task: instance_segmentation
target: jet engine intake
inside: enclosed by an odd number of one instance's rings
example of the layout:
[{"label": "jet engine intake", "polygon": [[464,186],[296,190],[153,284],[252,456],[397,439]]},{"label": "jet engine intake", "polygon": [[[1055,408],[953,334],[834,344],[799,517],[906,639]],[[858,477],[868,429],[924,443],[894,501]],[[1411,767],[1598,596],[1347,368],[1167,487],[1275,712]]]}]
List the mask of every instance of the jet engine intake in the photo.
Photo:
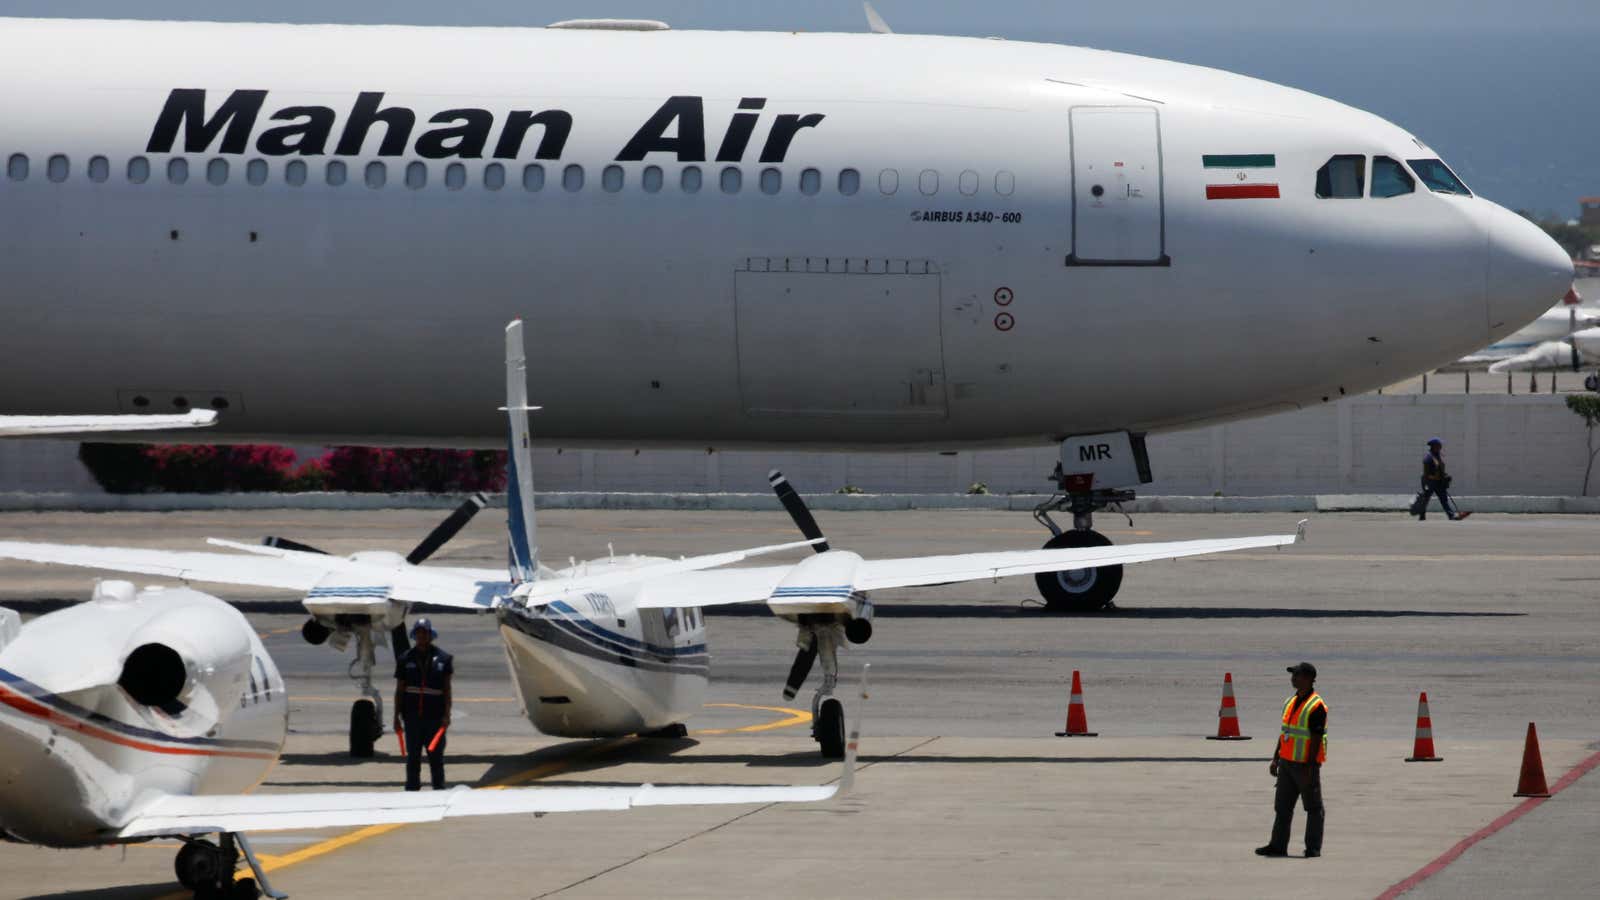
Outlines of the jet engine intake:
[{"label": "jet engine intake", "polygon": [[180,700],[188,682],[188,670],[180,654],[171,647],[158,643],[148,643],[135,648],[125,661],[117,684],[137,703],[158,708],[172,715],[180,714],[185,706]]}]

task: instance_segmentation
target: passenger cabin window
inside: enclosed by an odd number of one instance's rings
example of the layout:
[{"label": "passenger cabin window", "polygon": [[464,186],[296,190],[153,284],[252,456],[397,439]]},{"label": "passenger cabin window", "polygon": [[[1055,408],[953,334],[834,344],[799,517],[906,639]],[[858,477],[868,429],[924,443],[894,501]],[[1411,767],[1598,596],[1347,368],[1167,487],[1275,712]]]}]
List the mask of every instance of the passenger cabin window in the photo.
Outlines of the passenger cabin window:
[{"label": "passenger cabin window", "polygon": [[325,173],[325,182],[331,186],[341,186],[347,181],[348,173],[346,164],[338,160],[327,162]]},{"label": "passenger cabin window", "polygon": [[168,161],[167,168],[167,176],[170,183],[177,184],[185,184],[189,176],[189,167],[186,159],[180,158],[173,158]]},{"label": "passenger cabin window", "polygon": [[724,194],[737,194],[742,188],[742,172],[736,167],[730,166],[722,169],[720,176],[720,188]]},{"label": "passenger cabin window", "polygon": [[17,181],[24,181],[28,177],[29,167],[29,161],[26,155],[18,153],[10,156],[7,163],[7,175],[10,180]]},{"label": "passenger cabin window", "polygon": [[1415,189],[1415,181],[1398,161],[1385,156],[1375,156],[1373,160],[1371,195],[1374,198],[1388,198],[1413,193]]},{"label": "passenger cabin window", "polygon": [[207,163],[206,178],[209,183],[215,186],[219,186],[228,182],[229,164],[227,160],[220,158],[214,158]]},{"label": "passenger cabin window", "polygon": [[622,189],[624,181],[624,173],[622,167],[615,165],[608,165],[602,171],[602,187],[606,192],[615,193]]},{"label": "passenger cabin window", "polygon": [[959,174],[958,183],[958,188],[961,194],[968,196],[972,196],[977,192],[980,180],[978,174],[972,170],[965,170]]},{"label": "passenger cabin window", "polygon": [[130,158],[126,168],[126,174],[129,182],[135,184],[143,184],[148,180],[150,173],[150,165],[147,158],[140,156]]},{"label": "passenger cabin window", "polygon": [[939,186],[939,174],[936,170],[928,169],[922,171],[919,176],[919,190],[923,195],[931,196],[937,193]]},{"label": "passenger cabin window", "polygon": [[803,195],[810,196],[817,194],[821,188],[821,174],[819,170],[812,168],[802,170],[800,178],[800,190]]},{"label": "passenger cabin window", "polygon": [[1407,161],[1411,168],[1428,188],[1435,193],[1472,196],[1472,193],[1440,159],[1413,159]]},{"label": "passenger cabin window", "polygon": [[663,188],[664,180],[662,169],[658,166],[651,165],[646,167],[641,173],[641,187],[648,193],[657,193]]},{"label": "passenger cabin window", "polygon": [[293,160],[286,164],[284,172],[285,180],[289,185],[299,187],[306,183],[308,172],[307,164],[300,160]]},{"label": "passenger cabin window", "polygon": [[108,159],[103,156],[92,156],[89,161],[87,171],[89,177],[92,182],[102,183],[108,180],[110,172]]},{"label": "passenger cabin window", "polygon": [[879,184],[880,192],[885,195],[893,195],[898,189],[899,175],[897,170],[893,169],[885,169],[880,172],[879,179]]},{"label": "passenger cabin window", "polygon": [[768,195],[776,195],[781,191],[782,177],[780,170],[769,167],[761,170],[759,182],[761,191]]},{"label": "passenger cabin window", "polygon": [[372,161],[366,166],[364,172],[364,182],[369,189],[381,189],[386,183],[386,164],[379,161]]},{"label": "passenger cabin window", "polygon": [[405,170],[405,184],[408,189],[419,190],[426,186],[428,173],[426,164],[419,161],[415,161],[408,164]]},{"label": "passenger cabin window", "polygon": [[1316,179],[1315,194],[1318,198],[1346,199],[1363,197],[1365,192],[1365,157],[1360,155],[1338,155],[1333,157],[1318,170]]},{"label": "passenger cabin window", "polygon": [[680,186],[683,192],[689,194],[697,193],[702,189],[703,177],[701,169],[696,166],[687,166],[682,170]]},{"label": "passenger cabin window", "polygon": [[526,191],[535,192],[542,190],[545,183],[545,172],[543,166],[538,164],[525,165],[522,175],[522,185]]},{"label": "passenger cabin window", "polygon": [[253,186],[260,186],[266,183],[269,173],[268,163],[261,159],[252,159],[247,163],[246,170],[247,183]]},{"label": "passenger cabin window", "polygon": [[563,171],[562,183],[565,190],[569,192],[577,192],[582,189],[584,182],[584,170],[579,164],[567,165]]},{"label": "passenger cabin window", "polygon": [[60,183],[66,180],[70,172],[70,163],[66,156],[58,154],[50,157],[47,163],[47,178],[54,183]]},{"label": "passenger cabin window", "polygon": [[452,163],[446,167],[445,176],[445,185],[448,190],[461,190],[466,184],[466,170],[464,165],[460,163]]},{"label": "passenger cabin window", "polygon": [[996,173],[994,182],[995,186],[995,191],[998,195],[1005,196],[1011,196],[1015,188],[1015,179],[1013,173],[1006,171],[1001,171]]},{"label": "passenger cabin window", "polygon": [[860,172],[852,168],[847,168],[840,171],[838,178],[838,190],[841,195],[850,196],[856,194],[860,187]]},{"label": "passenger cabin window", "polygon": [[483,183],[485,188],[492,191],[499,191],[505,185],[505,171],[503,165],[499,163],[492,163],[485,167],[483,174]]}]

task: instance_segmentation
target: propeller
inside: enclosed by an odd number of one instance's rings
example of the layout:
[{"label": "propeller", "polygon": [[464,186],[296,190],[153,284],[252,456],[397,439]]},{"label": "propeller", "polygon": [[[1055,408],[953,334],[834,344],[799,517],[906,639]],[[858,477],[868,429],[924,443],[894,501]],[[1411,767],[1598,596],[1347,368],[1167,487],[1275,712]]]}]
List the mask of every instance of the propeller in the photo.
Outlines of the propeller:
[{"label": "propeller", "polygon": [[796,656],[785,684],[783,695],[786,700],[791,700],[795,697],[808,675],[818,655],[818,646],[815,634],[806,632],[807,643],[799,649]]},{"label": "propeller", "polygon": [[267,536],[262,539],[262,545],[279,549],[324,555],[328,555],[327,552],[315,547],[285,538],[274,536]]},{"label": "propeller", "polygon": [[[781,503],[804,536],[810,541],[825,537],[802,498],[779,470],[771,470],[769,474],[769,481]],[[827,552],[830,548],[827,542],[823,541],[812,546],[817,553]]]},{"label": "propeller", "polygon": [[456,535],[489,501],[483,493],[479,492],[472,495],[455,509],[446,519],[433,529],[406,557],[407,562],[414,565],[420,564],[431,556],[442,546]]}]

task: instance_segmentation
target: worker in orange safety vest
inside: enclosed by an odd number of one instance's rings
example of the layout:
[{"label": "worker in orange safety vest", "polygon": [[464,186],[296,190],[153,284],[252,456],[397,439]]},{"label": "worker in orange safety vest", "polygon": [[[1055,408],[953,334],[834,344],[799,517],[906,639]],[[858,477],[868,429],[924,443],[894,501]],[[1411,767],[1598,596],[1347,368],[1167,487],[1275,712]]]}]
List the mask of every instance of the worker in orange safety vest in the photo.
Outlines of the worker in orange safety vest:
[{"label": "worker in orange safety vest", "polygon": [[1313,686],[1318,672],[1311,663],[1302,662],[1288,668],[1295,693],[1285,701],[1277,750],[1269,766],[1269,772],[1276,778],[1275,819],[1269,844],[1255,850],[1258,855],[1270,857],[1286,857],[1296,800],[1303,802],[1307,817],[1305,833],[1305,858],[1320,857],[1325,817],[1319,773],[1327,752],[1327,706]]}]

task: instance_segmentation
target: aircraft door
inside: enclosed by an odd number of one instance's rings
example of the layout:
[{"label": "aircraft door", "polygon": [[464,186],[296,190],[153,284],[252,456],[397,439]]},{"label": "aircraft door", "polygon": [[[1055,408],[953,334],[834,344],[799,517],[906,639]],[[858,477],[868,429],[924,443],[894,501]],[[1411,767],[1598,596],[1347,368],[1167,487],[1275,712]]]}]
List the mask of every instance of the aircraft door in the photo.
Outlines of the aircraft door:
[{"label": "aircraft door", "polygon": [[1074,107],[1070,112],[1072,176],[1073,237],[1072,252],[1067,258],[1068,265],[1170,265],[1165,251],[1162,161],[1158,110],[1151,107]]}]

